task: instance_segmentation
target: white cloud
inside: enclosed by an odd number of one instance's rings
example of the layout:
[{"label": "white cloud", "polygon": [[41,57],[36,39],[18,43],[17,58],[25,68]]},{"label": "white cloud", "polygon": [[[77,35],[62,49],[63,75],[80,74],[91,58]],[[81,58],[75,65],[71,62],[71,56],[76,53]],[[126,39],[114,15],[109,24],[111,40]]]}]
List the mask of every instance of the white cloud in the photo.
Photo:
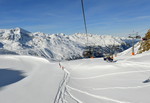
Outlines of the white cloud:
[{"label": "white cloud", "polygon": [[140,16],[136,17],[136,19],[149,19],[150,17],[150,16]]}]

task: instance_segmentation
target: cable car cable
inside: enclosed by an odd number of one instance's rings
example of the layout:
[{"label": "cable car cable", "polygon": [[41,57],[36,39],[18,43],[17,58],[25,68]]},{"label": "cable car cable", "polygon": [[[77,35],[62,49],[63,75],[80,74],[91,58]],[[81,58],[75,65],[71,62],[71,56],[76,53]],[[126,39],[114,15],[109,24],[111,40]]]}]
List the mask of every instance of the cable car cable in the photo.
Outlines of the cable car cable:
[{"label": "cable car cable", "polygon": [[84,4],[83,0],[81,0],[82,10],[83,17],[84,21],[85,32],[86,34],[87,42],[88,44],[88,39],[87,32],[88,34],[87,28],[86,19],[85,15]]}]

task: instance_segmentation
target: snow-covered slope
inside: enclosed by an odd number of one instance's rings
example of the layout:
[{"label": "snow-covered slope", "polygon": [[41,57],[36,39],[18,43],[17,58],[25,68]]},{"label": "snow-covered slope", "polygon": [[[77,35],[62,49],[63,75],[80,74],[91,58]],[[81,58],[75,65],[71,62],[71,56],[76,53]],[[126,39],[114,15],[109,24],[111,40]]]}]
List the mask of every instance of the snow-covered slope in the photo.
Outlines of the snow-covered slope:
[{"label": "snow-covered slope", "polygon": [[[119,56],[131,56],[132,54],[132,47],[122,52],[117,54]],[[141,41],[140,41],[134,45],[134,49],[135,55],[138,54],[138,50],[140,47]]]},{"label": "snow-covered slope", "polygon": [[[120,57],[116,58],[117,62],[115,63],[110,63],[106,62],[101,59],[96,59],[78,60],[69,62],[65,62],[63,63],[65,67],[68,71],[70,75],[70,78],[66,86],[67,87],[67,91],[69,91],[69,95],[66,96],[65,100],[69,102],[70,103],[76,103],[75,101],[78,101],[78,103],[149,103],[150,99],[149,97],[150,93],[149,92],[150,88],[150,84],[148,83],[143,83],[145,80],[149,78],[150,74],[150,63],[149,65],[150,59],[150,52],[145,52],[144,54],[133,56],[127,57],[129,56]],[[74,97],[74,102],[71,101],[71,100]]]},{"label": "snow-covered slope", "polygon": [[61,63],[56,62],[47,60],[42,58],[26,56],[0,56],[0,103],[149,103],[150,101],[149,94],[150,96],[150,83],[143,83],[150,75],[150,51],[144,53],[133,56],[119,56],[115,59],[119,61],[112,63],[105,62],[102,58],[92,59],[85,59],[70,61],[61,62]]},{"label": "snow-covered slope", "polygon": [[[87,42],[87,36],[84,34],[75,34],[71,35],[59,34],[46,34],[38,32],[36,33],[32,33],[25,30],[21,28],[17,28],[13,29],[0,29],[0,48],[1,54],[6,54],[8,50],[8,54],[17,54],[30,55],[41,56],[46,58],[50,58],[54,60],[72,59],[79,58],[82,56],[82,53],[86,45],[85,45]],[[105,51],[109,52],[111,50],[107,50],[113,47],[111,46],[113,45],[119,46],[120,50],[118,51],[121,51],[130,47],[130,44],[131,40],[126,38],[115,37],[111,36],[105,36],[88,34],[88,45],[101,46],[104,50]]]},{"label": "snow-covered slope", "polygon": [[55,97],[56,97],[59,86],[63,77],[64,73],[62,70],[60,70],[58,63],[51,62],[51,64],[48,60],[41,58],[26,56],[10,56],[3,55],[5,56],[0,56],[0,103],[54,103]]}]

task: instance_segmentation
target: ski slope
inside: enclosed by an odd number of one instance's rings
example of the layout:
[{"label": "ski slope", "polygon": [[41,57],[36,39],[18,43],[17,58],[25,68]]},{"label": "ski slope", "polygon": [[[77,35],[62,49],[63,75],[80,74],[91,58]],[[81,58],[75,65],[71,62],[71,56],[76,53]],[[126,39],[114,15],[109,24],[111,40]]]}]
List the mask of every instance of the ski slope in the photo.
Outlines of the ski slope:
[{"label": "ski slope", "polygon": [[[65,61],[60,63],[51,61],[41,58],[29,56],[0,56],[0,74],[2,70],[21,71],[17,73],[21,79],[6,84],[0,87],[0,103],[149,103],[150,101],[149,94],[150,96],[150,83],[143,83],[150,75],[150,52],[145,52],[145,53],[132,56],[126,55],[116,57],[117,62],[113,63],[104,62],[102,58],[92,59],[83,59],[71,61]],[[12,76],[11,73],[4,72],[6,77]],[[7,81],[10,81],[5,78],[5,80],[0,79],[0,83]],[[13,75],[14,79],[18,75]]]},{"label": "ski slope", "polygon": [[[7,82],[8,85],[4,85],[0,87],[0,103],[51,103],[49,102],[53,103],[57,94],[58,89],[61,81],[63,77],[64,71],[60,70],[59,66],[52,62],[51,63],[47,60],[46,59],[28,56],[0,56],[0,69],[0,73],[2,72],[1,70],[6,70],[10,72],[3,72],[3,75],[0,75],[1,79],[0,83]],[[19,74],[15,73],[16,75],[15,74],[11,72],[13,71],[15,72],[16,70],[22,72]],[[15,80],[20,77],[23,76],[25,77],[20,80]],[[7,79],[8,77],[9,79],[9,80]]]},{"label": "ski slope", "polygon": [[[120,59],[118,56],[118,61],[115,63],[109,63],[105,62],[101,59],[92,59],[76,61],[69,62],[63,64],[67,67],[66,68],[70,73],[70,79],[67,85],[68,90],[77,99],[79,103],[149,103],[150,101],[149,95],[150,85],[149,83],[143,83],[143,81],[147,79],[150,75],[150,67],[149,60],[150,62],[149,55],[150,53],[144,55],[140,55],[126,59]],[[67,98],[67,101],[71,100]],[[70,102],[68,103],[72,103],[74,102]]]}]

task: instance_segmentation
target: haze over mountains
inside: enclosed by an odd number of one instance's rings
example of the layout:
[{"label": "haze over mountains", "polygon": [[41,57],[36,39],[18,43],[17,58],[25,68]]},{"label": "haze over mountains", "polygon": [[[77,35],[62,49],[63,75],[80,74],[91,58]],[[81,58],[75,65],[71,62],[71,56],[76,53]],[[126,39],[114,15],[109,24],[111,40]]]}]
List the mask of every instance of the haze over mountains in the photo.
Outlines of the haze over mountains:
[{"label": "haze over mountains", "polygon": [[[17,54],[28,55],[43,56],[41,57],[49,58],[55,60],[61,60],[81,58],[82,57],[82,53],[86,47],[87,39],[87,35],[85,34],[80,34],[78,33],[70,35],[66,35],[62,33],[60,34],[47,34],[39,32],[33,33],[30,32],[21,28],[18,28],[18,27],[14,29],[0,29],[0,53],[3,54]],[[115,52],[111,49],[115,47],[114,46],[118,48],[117,52],[120,52],[130,47],[131,47],[131,39],[120,37],[116,37],[105,35],[98,35],[88,34],[88,45],[97,46],[100,48],[101,52],[108,53],[113,52]]]}]

